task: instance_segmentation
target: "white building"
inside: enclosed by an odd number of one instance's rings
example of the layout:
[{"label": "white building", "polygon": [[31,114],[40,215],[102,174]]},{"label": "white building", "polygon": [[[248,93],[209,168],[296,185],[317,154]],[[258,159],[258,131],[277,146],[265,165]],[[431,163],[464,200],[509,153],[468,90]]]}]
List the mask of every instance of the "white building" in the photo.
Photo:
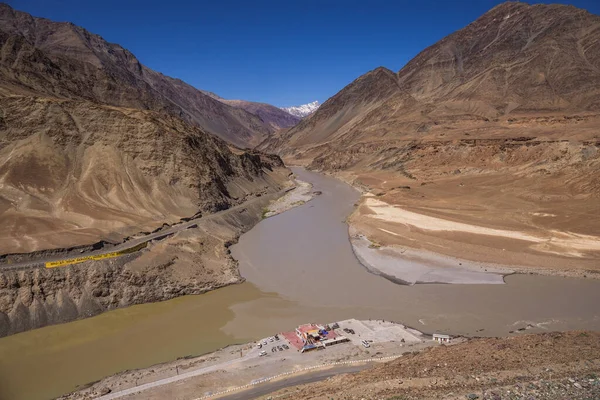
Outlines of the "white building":
[{"label": "white building", "polygon": [[449,343],[451,339],[452,338],[448,335],[442,334],[433,334],[433,340],[439,343]]}]

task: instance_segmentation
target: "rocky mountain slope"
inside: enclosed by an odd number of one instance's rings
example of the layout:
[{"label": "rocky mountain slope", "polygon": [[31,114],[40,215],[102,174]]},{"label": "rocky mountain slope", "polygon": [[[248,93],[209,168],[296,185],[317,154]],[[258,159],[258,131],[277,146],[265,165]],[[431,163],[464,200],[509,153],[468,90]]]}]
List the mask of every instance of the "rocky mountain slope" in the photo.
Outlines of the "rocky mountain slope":
[{"label": "rocky mountain slope", "polygon": [[0,43],[3,52],[0,61],[0,93],[7,94],[39,95],[67,99],[81,99],[114,106],[145,109],[172,114],[238,146],[251,147],[265,139],[273,129],[257,116],[237,107],[232,107],[218,101],[180,80],[165,76],[141,64],[132,53],[116,44],[106,42],[103,38],[71,23],[56,22],[32,16],[26,13],[14,10],[6,4],[0,4]]},{"label": "rocky mountain slope", "polygon": [[222,99],[221,101],[231,106],[243,109],[257,116],[265,123],[274,130],[278,130],[293,127],[301,120],[301,118],[269,104],[263,103],[252,102],[241,100],[228,100]]},{"label": "rocky mountain slope", "polygon": [[279,158],[232,149],[221,140],[177,118],[152,111],[113,107],[85,101],[12,96],[0,98],[0,109],[4,110],[3,129],[0,140],[0,221],[4,228],[0,238],[1,254],[40,251],[87,245],[103,240],[118,242],[129,236],[149,231],[194,215],[206,215],[235,205],[252,203],[223,217],[181,232],[132,255],[47,270],[43,263],[19,270],[12,270],[10,264],[0,264],[0,336],[93,315],[110,309],[146,302],[164,300],[187,294],[196,294],[241,281],[234,262],[228,254],[227,247],[262,218],[262,210],[286,182],[288,173]]},{"label": "rocky mountain slope", "polygon": [[[392,205],[421,214],[484,226],[532,233],[545,243],[532,250],[517,241],[496,240],[484,235],[449,235],[434,230],[404,229],[399,224],[378,222],[368,229],[378,243],[424,247],[429,250],[488,262],[548,265],[548,254],[558,258],[551,263],[559,267],[579,263],[583,274],[600,258],[597,245],[583,250],[553,248],[552,242],[571,233],[597,236],[600,188],[598,173],[600,167],[600,17],[571,6],[508,2],[497,6],[472,23],[424,50],[397,72],[380,67],[356,79],[293,128],[269,137],[259,148],[280,153],[289,163],[304,164],[314,169],[331,171],[377,195]],[[544,258],[524,257],[523,250],[544,254]],[[355,219],[358,225],[363,217],[359,215]]]},{"label": "rocky mountain slope", "polygon": [[282,167],[281,163],[253,153],[234,154],[224,142],[174,117],[149,111],[111,107],[78,100],[62,100],[13,96],[0,98],[0,107],[4,113],[0,155],[0,212],[0,219],[5,228],[0,235],[1,253],[22,252],[92,243],[101,239],[118,240],[126,235],[155,228],[163,223],[172,223],[200,212],[210,212],[225,209],[244,200],[250,194],[278,186],[269,180],[267,173],[275,167]]},{"label": "rocky mountain slope", "polygon": [[234,107],[243,109],[257,116],[269,127],[275,131],[295,126],[302,118],[289,113],[282,109],[266,103],[253,102],[244,100],[231,100],[225,99],[212,92],[201,90],[201,92],[223,103]]},{"label": "rocky mountain slope", "polygon": [[117,258],[49,269],[41,263],[11,269],[12,258],[0,257],[0,336],[89,316],[117,307],[199,293],[242,281],[226,248],[261,219],[263,207],[288,184],[288,171],[278,157],[236,148],[222,139],[248,147],[272,131],[258,116],[220,102],[184,83],[146,68],[128,51],[69,23],[57,23],[12,10],[8,5],[0,5],[0,224],[0,255],[23,253],[16,258],[43,256],[49,252],[72,251],[75,246],[89,246],[99,241],[118,242],[194,216],[204,216],[239,205],[237,209],[149,245],[148,249]]},{"label": "rocky mountain slope", "polygon": [[[152,242],[142,251],[115,258],[97,261],[90,261],[59,268],[35,268],[11,270],[9,265],[0,265],[0,337],[50,325],[89,317],[117,308],[144,303],[167,300],[178,296],[201,294],[224,286],[242,282],[235,260],[230,257],[228,248],[244,232],[248,230],[261,220],[263,210],[278,194],[269,192],[269,180],[259,179],[255,187],[263,187],[252,200],[235,209],[229,210],[212,218],[200,219],[197,224],[168,238]],[[54,235],[59,236],[61,232],[54,231]],[[246,188],[253,186],[246,181]]]},{"label": "rocky mountain slope", "polygon": [[559,117],[580,113],[595,115],[600,109],[600,17],[573,7],[557,5],[528,5],[524,3],[508,2],[496,7],[468,26],[448,36],[420,53],[397,73],[381,67],[360,77],[326,102],[312,115],[286,134],[281,143],[274,143],[270,148],[281,148],[286,153],[307,153],[313,159],[329,150],[336,150],[366,142],[381,142],[393,140],[413,140],[463,138],[467,122],[470,130],[477,132],[477,137],[487,136],[502,128],[509,135],[506,128],[517,120],[536,126],[540,122],[554,129],[548,121],[535,121],[534,115]]},{"label": "rocky mountain slope", "polygon": [[320,104],[317,100],[313,102],[298,106],[285,107],[281,108],[283,110],[291,114],[300,118],[303,118],[311,114],[319,108]]}]

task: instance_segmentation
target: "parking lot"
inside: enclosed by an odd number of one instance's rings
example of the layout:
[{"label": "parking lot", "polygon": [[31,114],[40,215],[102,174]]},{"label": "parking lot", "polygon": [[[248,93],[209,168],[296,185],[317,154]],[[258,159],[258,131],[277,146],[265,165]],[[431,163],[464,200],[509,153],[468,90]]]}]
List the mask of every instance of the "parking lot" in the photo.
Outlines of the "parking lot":
[{"label": "parking lot", "polygon": [[339,328],[335,329],[336,333],[347,337],[354,344],[358,346],[362,346],[362,341],[365,340],[369,343],[395,343],[399,342],[405,345],[413,345],[421,343],[426,339],[420,333],[402,325],[387,321],[376,320],[368,321],[360,321],[355,319],[351,319],[338,322]]},{"label": "parking lot", "polygon": [[261,350],[259,354],[266,355],[273,353],[276,353],[288,351],[291,349],[289,341],[285,339],[282,335],[276,335],[271,337],[265,338],[257,342],[256,347]]}]

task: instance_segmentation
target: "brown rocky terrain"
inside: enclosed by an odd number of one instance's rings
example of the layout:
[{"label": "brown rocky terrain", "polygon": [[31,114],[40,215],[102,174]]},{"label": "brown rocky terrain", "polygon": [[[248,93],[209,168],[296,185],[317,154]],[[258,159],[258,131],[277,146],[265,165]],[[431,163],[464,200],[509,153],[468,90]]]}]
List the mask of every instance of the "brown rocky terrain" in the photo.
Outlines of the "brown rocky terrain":
[{"label": "brown rocky terrain", "polygon": [[[492,235],[467,233],[463,229],[444,230],[373,217],[373,211],[363,206],[353,217],[353,223],[378,243],[421,248],[470,259],[565,270],[577,266],[581,276],[598,269],[598,234],[600,146],[600,17],[570,6],[508,2],[494,8],[472,23],[421,52],[397,73],[384,68],[378,68],[360,77],[327,101],[313,114],[288,131],[273,136],[261,144],[260,148],[278,152],[290,163],[303,164],[315,169],[331,172],[375,194],[392,207],[450,221],[526,233],[538,238],[530,242]],[[580,235],[590,246],[562,245],[562,239]]]},{"label": "brown rocky terrain", "polygon": [[103,38],[71,23],[56,22],[17,11],[2,2],[0,6],[0,44],[2,51],[0,58],[0,92],[5,96],[15,94],[32,95],[65,99],[82,99],[109,105],[130,108],[146,109],[174,115],[240,147],[252,147],[266,138],[274,130],[257,116],[237,107],[232,107],[218,101],[180,80],[168,77],[141,64],[132,53],[116,44],[106,42]]},{"label": "brown rocky terrain", "polygon": [[0,267],[0,337],[52,324],[61,323],[96,315],[102,312],[135,304],[166,300],[183,295],[199,294],[228,285],[242,282],[236,263],[229,254],[228,246],[237,241],[238,237],[262,219],[262,210],[277,194],[264,195],[211,219],[200,219],[196,226],[179,232],[171,237],[150,243],[147,249],[128,255],[100,261],[91,261],[60,268],[34,268],[15,270]]},{"label": "brown rocky terrain", "polygon": [[242,100],[231,100],[225,99],[211,92],[205,91],[201,92],[225,104],[238,108],[244,109],[250,113],[258,116],[261,120],[275,131],[295,126],[302,118],[293,115],[279,108],[269,104]]},{"label": "brown rocky terrain", "polygon": [[600,334],[593,332],[548,333],[507,338],[470,339],[460,344],[428,348],[420,352],[407,353],[396,360],[354,375],[337,376],[322,382],[287,389],[271,394],[267,398],[338,399],[477,399],[591,399],[600,397]]},{"label": "brown rocky terrain", "polygon": [[[288,185],[288,171],[278,157],[241,149],[222,140],[247,148],[274,130],[254,114],[219,102],[181,81],[164,76],[143,66],[130,52],[72,24],[36,18],[0,4],[0,224],[3,228],[0,240],[0,336],[88,316],[119,307],[204,292],[242,280],[226,248],[261,219],[262,209]],[[197,225],[151,244],[143,251],[112,259],[49,269],[42,262],[15,269],[9,263],[59,253],[80,254],[97,243],[117,243],[188,218],[204,216]],[[231,210],[212,219],[207,216],[223,210]],[[13,252],[19,256],[3,257]]]},{"label": "brown rocky terrain", "polygon": [[172,223],[200,212],[214,212],[242,202],[251,194],[279,187],[267,174],[272,170],[283,166],[278,159],[250,153],[235,154],[220,140],[174,117],[133,109],[116,108],[83,101],[48,99],[12,96],[0,99],[0,105],[4,112],[0,173],[2,185],[0,196],[2,207],[0,217],[5,228],[0,238],[2,253],[22,252],[92,243],[103,238],[121,239],[130,234],[153,229],[164,223]]},{"label": "brown rocky terrain", "polygon": [[0,243],[2,253],[23,253],[53,249],[89,244],[102,240],[118,242],[129,236],[196,215],[206,215],[238,205],[248,205],[204,226],[184,231],[153,245],[143,252],[106,261],[96,261],[60,268],[47,269],[37,267],[16,271],[0,267],[0,336],[92,315],[111,309],[144,302],[163,300],[186,294],[197,294],[242,280],[226,249],[244,231],[250,228],[262,218],[262,210],[286,183],[288,172],[279,158],[232,149],[221,140],[175,117],[150,111],[112,107],[86,101],[12,96],[0,98],[0,106],[4,112],[0,156],[1,208],[0,219],[4,228]]},{"label": "brown rocky terrain", "polygon": [[260,117],[261,120],[271,126],[274,130],[278,130],[293,127],[302,119],[290,114],[277,107],[264,103],[251,102],[242,100],[221,100],[221,101],[232,106],[243,109]]}]

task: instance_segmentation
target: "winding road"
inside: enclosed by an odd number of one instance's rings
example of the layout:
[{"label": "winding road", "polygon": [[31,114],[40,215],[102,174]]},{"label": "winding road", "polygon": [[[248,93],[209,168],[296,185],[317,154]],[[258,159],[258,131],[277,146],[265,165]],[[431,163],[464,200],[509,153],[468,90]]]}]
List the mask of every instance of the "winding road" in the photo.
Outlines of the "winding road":
[{"label": "winding road", "polygon": [[85,252],[78,254],[69,254],[52,256],[8,264],[0,265],[0,270],[6,271],[11,270],[27,269],[39,267],[44,267],[46,262],[53,262],[73,259],[83,257],[104,255],[115,252],[123,252],[134,248],[142,244],[147,243],[153,240],[160,240],[184,230],[196,227],[198,223],[214,219],[222,216],[228,213],[235,212],[245,208],[259,201],[263,201],[266,199],[276,199],[292,189],[288,188],[277,192],[253,198],[245,202],[235,206],[206,216],[202,216],[192,220],[174,225],[166,229],[135,238],[106,249]]}]

